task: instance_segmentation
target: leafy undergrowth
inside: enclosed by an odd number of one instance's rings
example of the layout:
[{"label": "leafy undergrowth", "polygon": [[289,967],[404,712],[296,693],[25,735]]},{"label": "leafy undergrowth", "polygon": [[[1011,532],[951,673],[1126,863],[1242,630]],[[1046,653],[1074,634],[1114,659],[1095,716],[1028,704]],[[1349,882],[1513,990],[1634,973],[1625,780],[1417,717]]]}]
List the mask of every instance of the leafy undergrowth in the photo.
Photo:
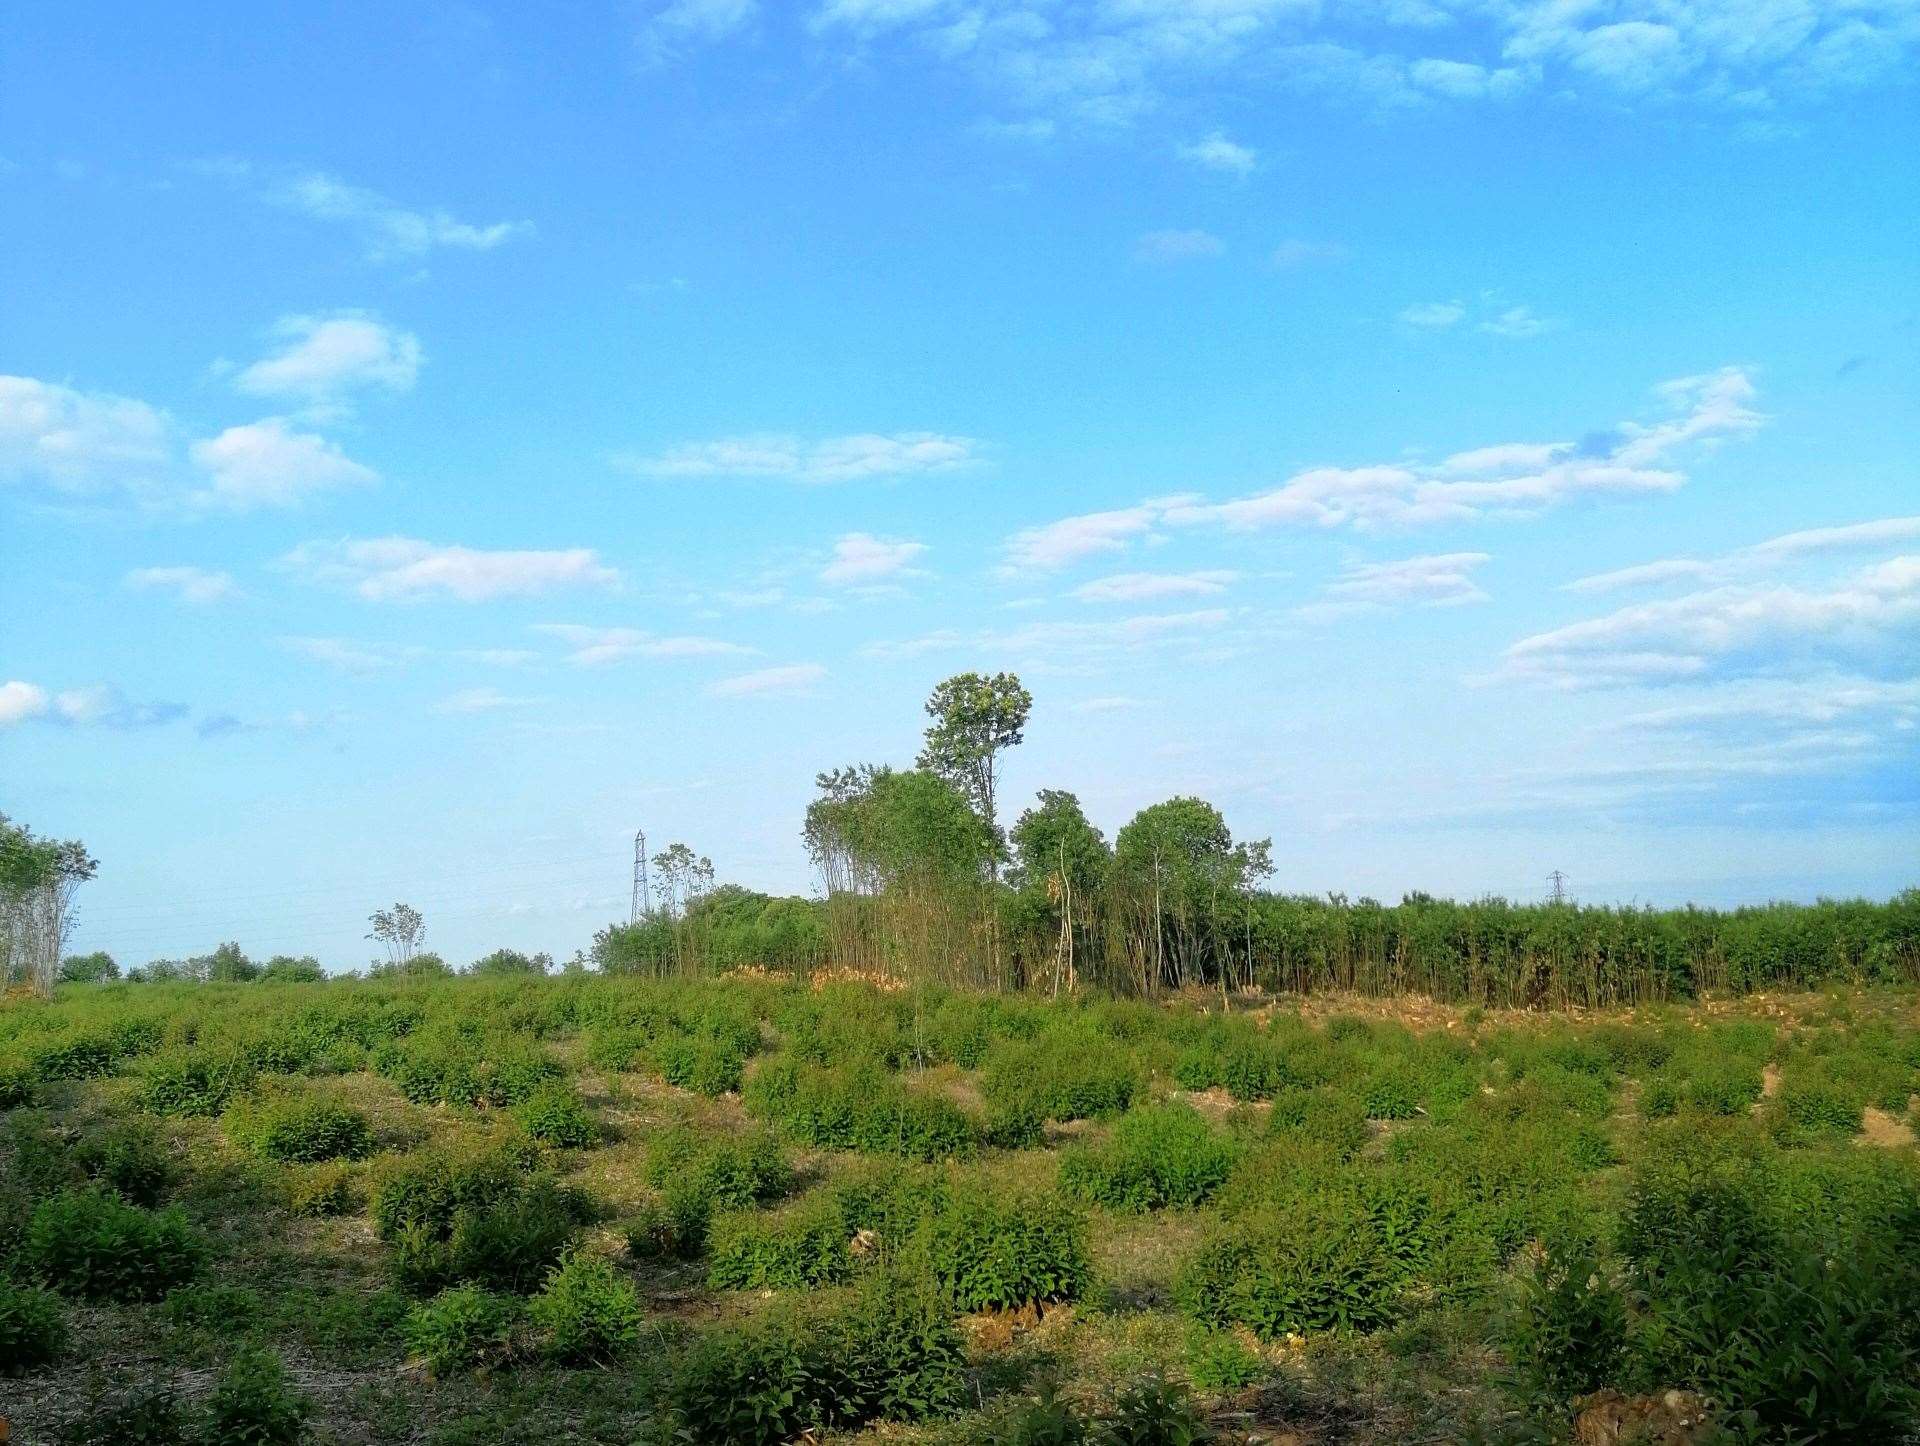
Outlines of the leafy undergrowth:
[{"label": "leafy undergrowth", "polygon": [[1914,992],[1880,989],[1569,1017],[1276,1000],[1060,1001],[744,979],[674,982],[592,977],[227,986],[77,986],[0,1012],[0,1375],[12,1439],[31,1442],[618,1443],[792,1441],[1180,1443],[1288,1433],[1297,1441],[1543,1440],[1573,1435],[1583,1399],[1710,1401],[1697,1441],[1897,1440],[1920,1426],[1920,1166],[1909,1132],[1920,1076]]}]

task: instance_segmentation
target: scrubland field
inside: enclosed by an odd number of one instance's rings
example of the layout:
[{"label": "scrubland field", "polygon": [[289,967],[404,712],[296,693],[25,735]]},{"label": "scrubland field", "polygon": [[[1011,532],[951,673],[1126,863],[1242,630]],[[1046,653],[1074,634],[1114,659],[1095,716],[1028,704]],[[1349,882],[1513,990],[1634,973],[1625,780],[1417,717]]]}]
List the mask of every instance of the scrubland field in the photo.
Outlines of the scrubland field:
[{"label": "scrubland field", "polygon": [[1898,1441],[1920,1427],[1920,1162],[1914,1146],[1920,1015],[1910,986],[1853,987],[1568,1015],[1329,996],[1196,992],[1156,1002],[982,994],[854,979],[775,980],[746,972],[692,982],[600,977],[71,986],[0,1012],[0,1409],[16,1442],[774,1443],[799,1439],[910,1442]]}]

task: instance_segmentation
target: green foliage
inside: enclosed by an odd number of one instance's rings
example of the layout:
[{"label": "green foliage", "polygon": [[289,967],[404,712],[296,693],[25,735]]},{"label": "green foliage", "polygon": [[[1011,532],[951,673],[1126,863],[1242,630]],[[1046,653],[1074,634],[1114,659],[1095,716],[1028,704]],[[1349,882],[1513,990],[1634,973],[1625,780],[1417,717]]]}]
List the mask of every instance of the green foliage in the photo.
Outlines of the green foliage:
[{"label": "green foliage", "polygon": [[420,1293],[468,1280],[519,1293],[533,1290],[562,1255],[589,1212],[587,1201],[543,1172],[529,1169],[530,1160],[508,1146],[466,1155],[438,1154],[414,1157],[384,1172],[376,1189],[372,1212],[377,1233],[393,1246],[393,1266],[399,1281]]},{"label": "green foliage", "polygon": [[201,1047],[158,1056],[146,1065],[140,1093],[141,1106],[152,1113],[171,1116],[208,1117],[220,1114],[235,1095],[249,1087],[257,1071],[237,1055],[215,1055]]},{"label": "green foliage", "polygon": [[42,1202],[31,1216],[17,1252],[17,1265],[29,1277],[68,1295],[89,1299],[122,1300],[156,1299],[194,1276],[204,1254],[203,1247],[176,1210],[157,1213],[127,1204],[111,1194],[88,1190],[63,1192]]},{"label": "green foliage", "polygon": [[709,1136],[682,1126],[662,1135],[649,1150],[645,1177],[658,1193],[651,1209],[628,1228],[629,1249],[638,1257],[664,1256],[697,1257],[706,1247],[709,1225],[716,1212],[742,1209],[781,1198],[792,1186],[792,1170],[775,1139],[761,1131],[738,1136]]},{"label": "green foliage", "polygon": [[1115,1115],[1127,1109],[1141,1083],[1135,1065],[1108,1040],[1082,1031],[1055,1030],[1037,1039],[1007,1043],[989,1057],[981,1085],[989,1103],[999,1112],[1022,1112],[1044,1119],[1067,1120]]},{"label": "green foliage", "polygon": [[113,1406],[98,1408],[68,1426],[60,1438],[61,1446],[179,1446],[194,1439],[195,1434],[175,1395],[168,1389],[134,1395]]},{"label": "green foliage", "polygon": [[1574,1397],[1616,1382],[1625,1360],[1628,1322],[1626,1298],[1602,1260],[1591,1254],[1542,1253],[1521,1280],[1519,1298],[1508,1318],[1506,1347],[1524,1397],[1556,1411]]},{"label": "green foliage", "polygon": [[1273,1209],[1242,1217],[1205,1239],[1176,1280],[1176,1297],[1184,1311],[1201,1323],[1215,1327],[1244,1325],[1265,1341],[1290,1333],[1367,1332],[1388,1324],[1398,1316],[1397,1273],[1389,1242],[1373,1221],[1346,1212],[1343,1202],[1328,1201],[1314,1213]]},{"label": "green foliage", "polygon": [[31,1105],[34,1101],[36,1081],[31,1065],[24,1060],[0,1058],[0,1113]]},{"label": "green foliage", "polygon": [[1196,1206],[1211,1197],[1225,1181],[1241,1152],[1237,1144],[1217,1131],[1191,1106],[1174,1104],[1137,1109],[1119,1120],[1110,1143],[1067,1152],[1062,1158],[1060,1179],[1064,1189],[1090,1202],[1114,1208],[1146,1210],[1170,1206]]},{"label": "green foliage", "polygon": [[14,1375],[51,1363],[64,1352],[67,1337],[64,1318],[58,1299],[42,1290],[13,1286],[0,1279],[0,1375]]},{"label": "green foliage", "polygon": [[128,1122],[84,1137],[74,1149],[74,1161],[85,1174],[132,1205],[154,1206],[164,1197],[174,1172],[167,1153],[151,1132],[140,1122]]},{"label": "green foliage", "polygon": [[718,1289],[795,1289],[842,1282],[852,1274],[853,1260],[849,1247],[851,1233],[836,1201],[819,1195],[784,1211],[733,1211],[715,1216],[710,1227],[708,1284]]},{"label": "green foliage", "polygon": [[601,1141],[601,1131],[579,1094],[570,1084],[556,1083],[543,1086],[514,1108],[514,1116],[534,1139],[559,1148],[591,1148]]},{"label": "green foliage", "polygon": [[748,1111],[775,1124],[786,1137],[798,1143],[823,1148],[850,1149],[922,1160],[970,1154],[977,1146],[980,1130],[950,1099],[909,1086],[874,1064],[822,1069],[778,1057],[763,1064],[748,1083],[743,1099]]},{"label": "green foliage", "polygon": [[1257,1351],[1233,1331],[1197,1328],[1190,1334],[1186,1356],[1188,1375],[1199,1390],[1216,1392],[1233,1391],[1255,1383],[1268,1374],[1268,1367]]},{"label": "green foliage", "polygon": [[361,1159],[373,1152],[375,1141],[370,1123],[361,1111],[322,1097],[296,1094],[272,1096],[229,1112],[225,1123],[229,1133],[236,1141],[264,1158],[287,1163],[310,1163],[339,1159]]},{"label": "green foliage", "polygon": [[645,1314],[637,1290],[605,1257],[573,1252],[549,1275],[542,1290],[527,1303],[527,1314],[533,1326],[543,1334],[545,1350],[556,1360],[574,1365],[614,1360],[636,1343]]},{"label": "green foliage", "polygon": [[59,980],[64,983],[101,983],[118,979],[120,975],[119,966],[110,954],[104,951],[95,951],[85,955],[69,955],[60,963]]},{"label": "green foliage", "polygon": [[489,1291],[469,1284],[445,1290],[409,1309],[402,1330],[408,1351],[437,1377],[504,1362],[511,1357],[516,1329],[524,1312],[519,1298]]},{"label": "green foliage", "polygon": [[306,1437],[306,1423],[312,1412],[312,1401],[292,1385],[278,1357],[265,1350],[245,1348],[236,1353],[216,1381],[206,1404],[202,1438],[211,1446],[294,1446]]},{"label": "green foliage", "polygon": [[119,1052],[109,1036],[80,1034],[36,1048],[29,1055],[28,1063],[35,1078],[41,1081],[78,1080],[113,1074]]},{"label": "green foliage", "polygon": [[876,1420],[916,1422],[951,1414],[965,1399],[963,1352],[943,1300],[913,1280],[881,1274],[852,1295],[812,1296],[738,1326],[714,1330],[698,1340],[679,1362],[667,1395],[681,1439],[703,1446],[777,1446],[814,1430],[855,1427]]},{"label": "green foliage", "polygon": [[1023,1189],[1005,1189],[977,1181],[955,1187],[926,1218],[912,1244],[933,1278],[960,1311],[971,1311],[1079,1298],[1091,1274],[1086,1220],[1075,1208],[1056,1197]]},{"label": "green foliage", "polygon": [[296,1215],[311,1217],[332,1217],[357,1213],[365,1202],[359,1175],[351,1164],[341,1161],[326,1161],[317,1163],[290,1167],[283,1176],[289,1210]]}]

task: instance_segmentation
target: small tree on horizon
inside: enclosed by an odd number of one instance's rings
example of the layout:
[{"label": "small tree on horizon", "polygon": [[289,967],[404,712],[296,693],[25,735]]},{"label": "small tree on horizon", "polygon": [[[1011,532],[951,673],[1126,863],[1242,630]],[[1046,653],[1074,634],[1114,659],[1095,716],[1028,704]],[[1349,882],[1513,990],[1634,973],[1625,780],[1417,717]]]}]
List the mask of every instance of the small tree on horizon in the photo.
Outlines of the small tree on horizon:
[{"label": "small tree on horizon", "polygon": [[403,969],[411,963],[425,940],[426,928],[423,915],[411,906],[397,901],[391,909],[379,909],[369,916],[371,930],[366,937],[380,942],[386,950],[389,967]]}]

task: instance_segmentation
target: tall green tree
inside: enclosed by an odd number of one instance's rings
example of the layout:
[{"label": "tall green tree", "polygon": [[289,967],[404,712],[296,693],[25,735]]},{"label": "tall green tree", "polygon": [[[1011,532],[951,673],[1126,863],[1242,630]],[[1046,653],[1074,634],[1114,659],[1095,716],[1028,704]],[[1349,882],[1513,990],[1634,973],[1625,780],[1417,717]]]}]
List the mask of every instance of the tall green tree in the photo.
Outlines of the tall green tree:
[{"label": "tall green tree", "polygon": [[1022,741],[1033,703],[1031,694],[1011,672],[989,676],[968,672],[946,679],[935,688],[924,708],[931,719],[916,766],[955,785],[997,836],[997,789],[1000,754]]},{"label": "tall green tree", "polygon": [[1012,881],[1017,891],[1015,917],[1024,921],[1038,920],[1047,936],[1054,987],[1073,988],[1083,964],[1095,950],[1112,856],[1103,834],[1086,817],[1077,797],[1068,791],[1041,789],[1036,806],[1025,810],[1010,830],[1014,867]]}]

